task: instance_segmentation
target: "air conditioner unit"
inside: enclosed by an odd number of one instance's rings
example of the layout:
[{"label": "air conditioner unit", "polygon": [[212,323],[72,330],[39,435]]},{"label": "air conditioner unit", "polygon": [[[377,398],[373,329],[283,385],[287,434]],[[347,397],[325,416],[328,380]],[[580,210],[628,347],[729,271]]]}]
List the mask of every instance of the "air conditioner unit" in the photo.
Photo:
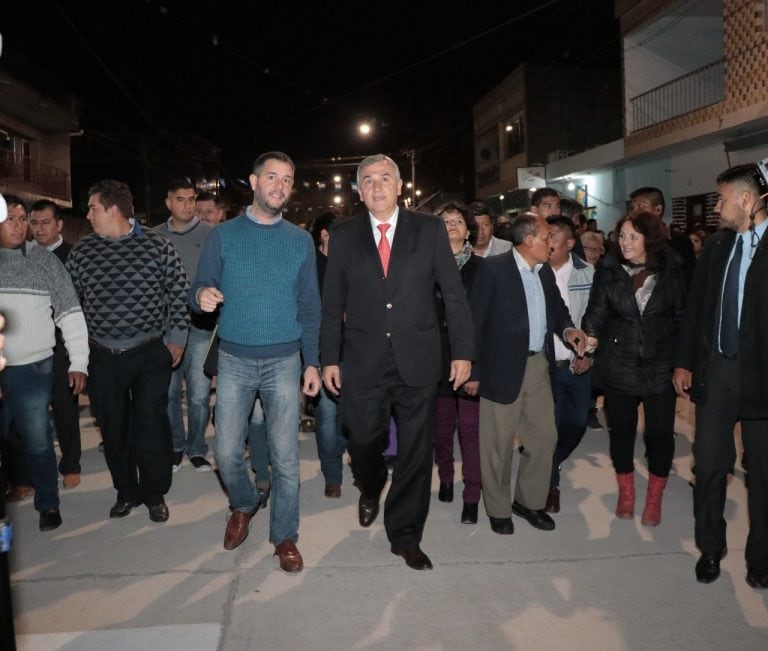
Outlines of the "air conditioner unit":
[{"label": "air conditioner unit", "polygon": [[556,150],[548,153],[548,163],[550,163],[564,159],[570,156],[574,152],[570,150]]}]

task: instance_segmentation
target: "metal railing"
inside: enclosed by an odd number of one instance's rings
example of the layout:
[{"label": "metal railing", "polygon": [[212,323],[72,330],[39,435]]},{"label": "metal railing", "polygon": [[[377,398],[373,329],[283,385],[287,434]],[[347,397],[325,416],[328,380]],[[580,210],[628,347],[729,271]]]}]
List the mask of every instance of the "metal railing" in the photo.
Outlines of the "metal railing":
[{"label": "metal railing", "polygon": [[12,192],[24,192],[46,196],[65,201],[71,201],[71,192],[69,174],[61,169],[35,161],[30,158],[16,155],[12,152],[0,151],[0,180]]},{"label": "metal railing", "polygon": [[631,99],[630,104],[632,120],[632,133],[695,110],[703,108],[724,100],[724,58],[697,69]]}]

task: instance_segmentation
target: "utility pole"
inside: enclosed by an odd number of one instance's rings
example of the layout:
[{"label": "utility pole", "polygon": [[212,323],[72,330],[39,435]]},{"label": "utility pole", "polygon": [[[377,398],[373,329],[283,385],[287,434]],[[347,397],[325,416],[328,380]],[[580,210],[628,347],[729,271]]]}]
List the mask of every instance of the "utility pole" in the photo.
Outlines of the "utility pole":
[{"label": "utility pole", "polygon": [[145,223],[150,226],[151,222],[151,211],[150,194],[149,171],[146,137],[142,136],[142,156],[144,179],[145,211]]},{"label": "utility pole", "polygon": [[412,209],[416,209],[416,190],[415,167],[415,163],[416,149],[410,149],[405,152],[410,160],[411,174],[411,195]]}]

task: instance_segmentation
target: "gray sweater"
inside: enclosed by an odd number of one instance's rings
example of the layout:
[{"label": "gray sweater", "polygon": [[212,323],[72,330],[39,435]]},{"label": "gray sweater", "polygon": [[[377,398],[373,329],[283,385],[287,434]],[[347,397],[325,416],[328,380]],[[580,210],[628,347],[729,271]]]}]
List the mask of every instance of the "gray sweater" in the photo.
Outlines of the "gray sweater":
[{"label": "gray sweater", "polygon": [[10,366],[19,366],[40,361],[52,355],[55,342],[55,325],[60,327],[70,361],[69,370],[87,373],[89,355],[88,334],[84,317],[70,277],[63,265],[55,255],[44,248],[25,244],[15,249],[0,248],[0,311],[6,318],[5,338],[5,355]]},{"label": "gray sweater", "polygon": [[[153,228],[155,232],[159,233],[171,241],[180,256],[190,283],[196,278],[197,268],[203,245],[213,227],[195,217],[183,231],[173,229],[170,218],[165,222]],[[190,336],[197,339],[208,339],[216,323],[216,315],[210,313],[200,314],[190,310],[191,326]]]}]

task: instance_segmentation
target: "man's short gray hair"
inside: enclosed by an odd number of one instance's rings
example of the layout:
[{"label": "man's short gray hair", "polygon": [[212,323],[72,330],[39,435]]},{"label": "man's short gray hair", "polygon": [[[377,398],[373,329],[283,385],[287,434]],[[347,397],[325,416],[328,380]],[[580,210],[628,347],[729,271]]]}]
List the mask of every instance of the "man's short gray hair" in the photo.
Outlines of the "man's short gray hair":
[{"label": "man's short gray hair", "polygon": [[518,246],[524,243],[525,239],[528,235],[536,236],[538,232],[539,221],[539,217],[530,213],[524,213],[515,219],[511,227],[511,238],[514,245]]},{"label": "man's short gray hair", "polygon": [[388,162],[394,167],[396,180],[400,180],[401,178],[399,168],[393,159],[384,154],[376,154],[367,157],[361,161],[361,162],[358,166],[356,176],[358,188],[361,186],[361,173],[362,169],[371,165],[384,161]]}]

